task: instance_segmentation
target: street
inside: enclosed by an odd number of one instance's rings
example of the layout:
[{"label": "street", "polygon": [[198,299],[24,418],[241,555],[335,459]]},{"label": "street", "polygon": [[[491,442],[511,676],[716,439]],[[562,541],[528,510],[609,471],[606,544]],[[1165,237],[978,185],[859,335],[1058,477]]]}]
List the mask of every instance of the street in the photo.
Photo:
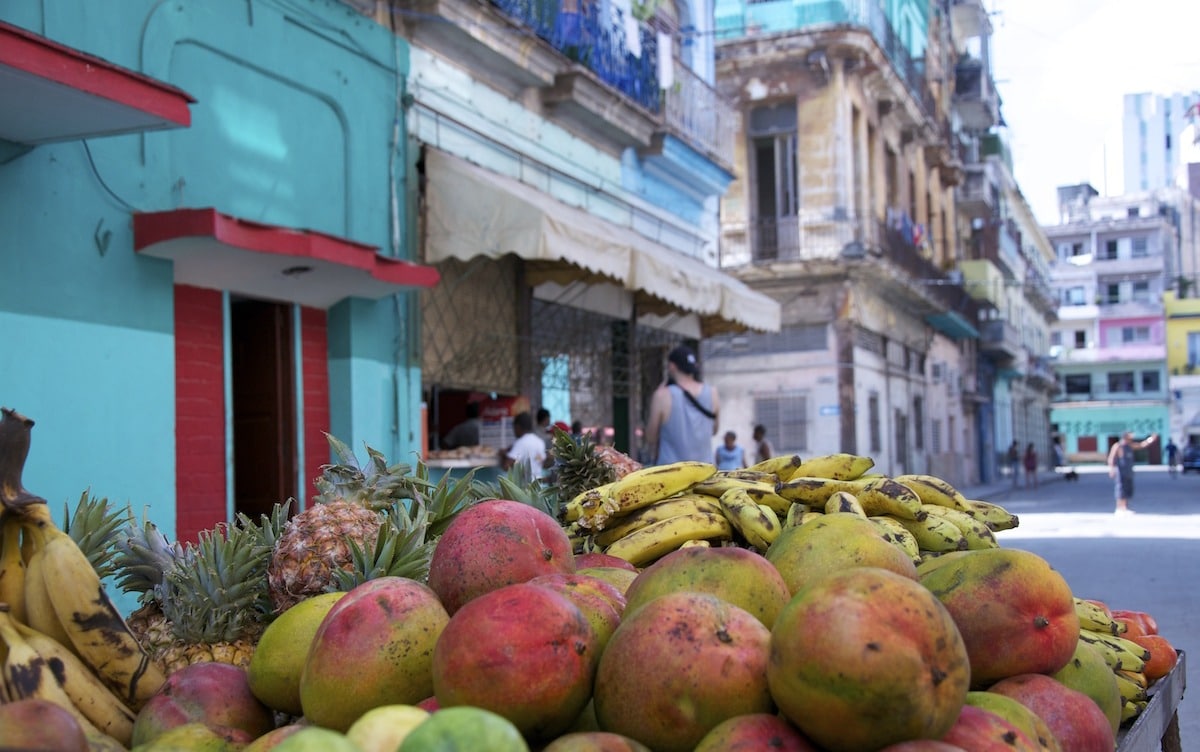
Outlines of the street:
[{"label": "street", "polygon": [[[1112,607],[1145,611],[1156,617],[1160,632],[1178,649],[1186,652],[1191,663],[1188,679],[1193,678],[1200,649],[1200,474],[1170,476],[1162,467],[1138,466],[1130,507],[1136,514],[1116,517],[1111,482],[1103,468],[1082,468],[1078,482],[1067,482],[1047,472],[1037,490],[998,485],[981,490],[979,498],[994,501],[1020,516],[1019,528],[998,534],[1002,546],[1036,552],[1061,572],[1077,596],[1102,600]],[[1179,709],[1180,732],[1183,750],[1200,751],[1200,695],[1186,692]]]}]

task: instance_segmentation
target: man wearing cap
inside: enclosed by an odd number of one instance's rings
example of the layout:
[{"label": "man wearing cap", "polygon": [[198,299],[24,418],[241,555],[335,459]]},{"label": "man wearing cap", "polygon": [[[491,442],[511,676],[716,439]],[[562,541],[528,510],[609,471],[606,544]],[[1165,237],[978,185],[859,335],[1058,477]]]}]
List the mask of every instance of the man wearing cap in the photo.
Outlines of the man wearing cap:
[{"label": "man wearing cap", "polygon": [[662,465],[687,460],[705,462],[712,462],[712,437],[716,435],[718,428],[719,401],[716,388],[702,383],[695,353],[686,346],[680,345],[671,351],[668,357],[666,382],[657,389],[652,397],[646,433],[647,450],[650,454],[648,464]]}]

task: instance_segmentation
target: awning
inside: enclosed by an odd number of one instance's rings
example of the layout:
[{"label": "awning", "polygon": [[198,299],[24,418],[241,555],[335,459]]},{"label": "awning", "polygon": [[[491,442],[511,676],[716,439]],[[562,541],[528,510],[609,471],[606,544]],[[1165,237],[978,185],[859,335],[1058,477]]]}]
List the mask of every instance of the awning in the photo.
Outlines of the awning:
[{"label": "awning", "polygon": [[781,311],[778,302],[711,266],[655,242],[633,230],[607,222],[583,210],[563,204],[526,183],[489,171],[441,151],[428,149],[426,159],[427,193],[426,262],[435,263],[453,258],[465,261],[478,256],[497,258],[512,253],[525,260],[527,274],[533,284],[549,281],[564,284],[579,281],[601,281],[617,284],[635,295],[639,312],[658,314],[676,313],[697,314],[705,336],[727,331],[779,331]]},{"label": "awning", "polygon": [[309,230],[267,225],[221,214],[211,207],[134,214],[134,249],[140,254],[173,260],[175,283],[230,292],[325,309],[350,296],[373,299],[414,288],[435,286],[440,276],[435,268],[380,255],[373,246]]},{"label": "awning", "polygon": [[28,145],[169,128],[189,126],[191,96],[173,86],[58,43],[24,29],[0,21],[0,103],[0,139]]}]

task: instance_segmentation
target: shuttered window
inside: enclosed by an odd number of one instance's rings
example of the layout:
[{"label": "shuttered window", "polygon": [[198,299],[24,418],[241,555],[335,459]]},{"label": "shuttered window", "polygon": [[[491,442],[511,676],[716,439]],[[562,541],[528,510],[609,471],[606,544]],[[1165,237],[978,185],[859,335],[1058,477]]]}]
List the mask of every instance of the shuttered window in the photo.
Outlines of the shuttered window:
[{"label": "shuttered window", "polygon": [[804,393],[782,393],[754,398],[754,423],[764,425],[767,430],[767,436],[771,441],[777,454],[807,452],[809,447],[808,434],[808,396]]}]

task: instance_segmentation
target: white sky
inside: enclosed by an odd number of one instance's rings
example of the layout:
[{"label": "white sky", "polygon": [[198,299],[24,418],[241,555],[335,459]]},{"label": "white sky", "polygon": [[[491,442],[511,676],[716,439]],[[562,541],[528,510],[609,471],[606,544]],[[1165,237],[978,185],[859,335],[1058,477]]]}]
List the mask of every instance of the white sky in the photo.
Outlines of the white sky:
[{"label": "white sky", "polygon": [[1148,91],[1157,95],[1200,90],[1200,4],[1192,0],[986,0],[985,5],[992,13],[992,49],[993,73],[1002,102],[1001,111],[1007,125],[1017,183],[1042,225],[1057,223],[1056,187],[1088,181],[1103,195],[1122,194],[1121,141],[1123,95]]}]

